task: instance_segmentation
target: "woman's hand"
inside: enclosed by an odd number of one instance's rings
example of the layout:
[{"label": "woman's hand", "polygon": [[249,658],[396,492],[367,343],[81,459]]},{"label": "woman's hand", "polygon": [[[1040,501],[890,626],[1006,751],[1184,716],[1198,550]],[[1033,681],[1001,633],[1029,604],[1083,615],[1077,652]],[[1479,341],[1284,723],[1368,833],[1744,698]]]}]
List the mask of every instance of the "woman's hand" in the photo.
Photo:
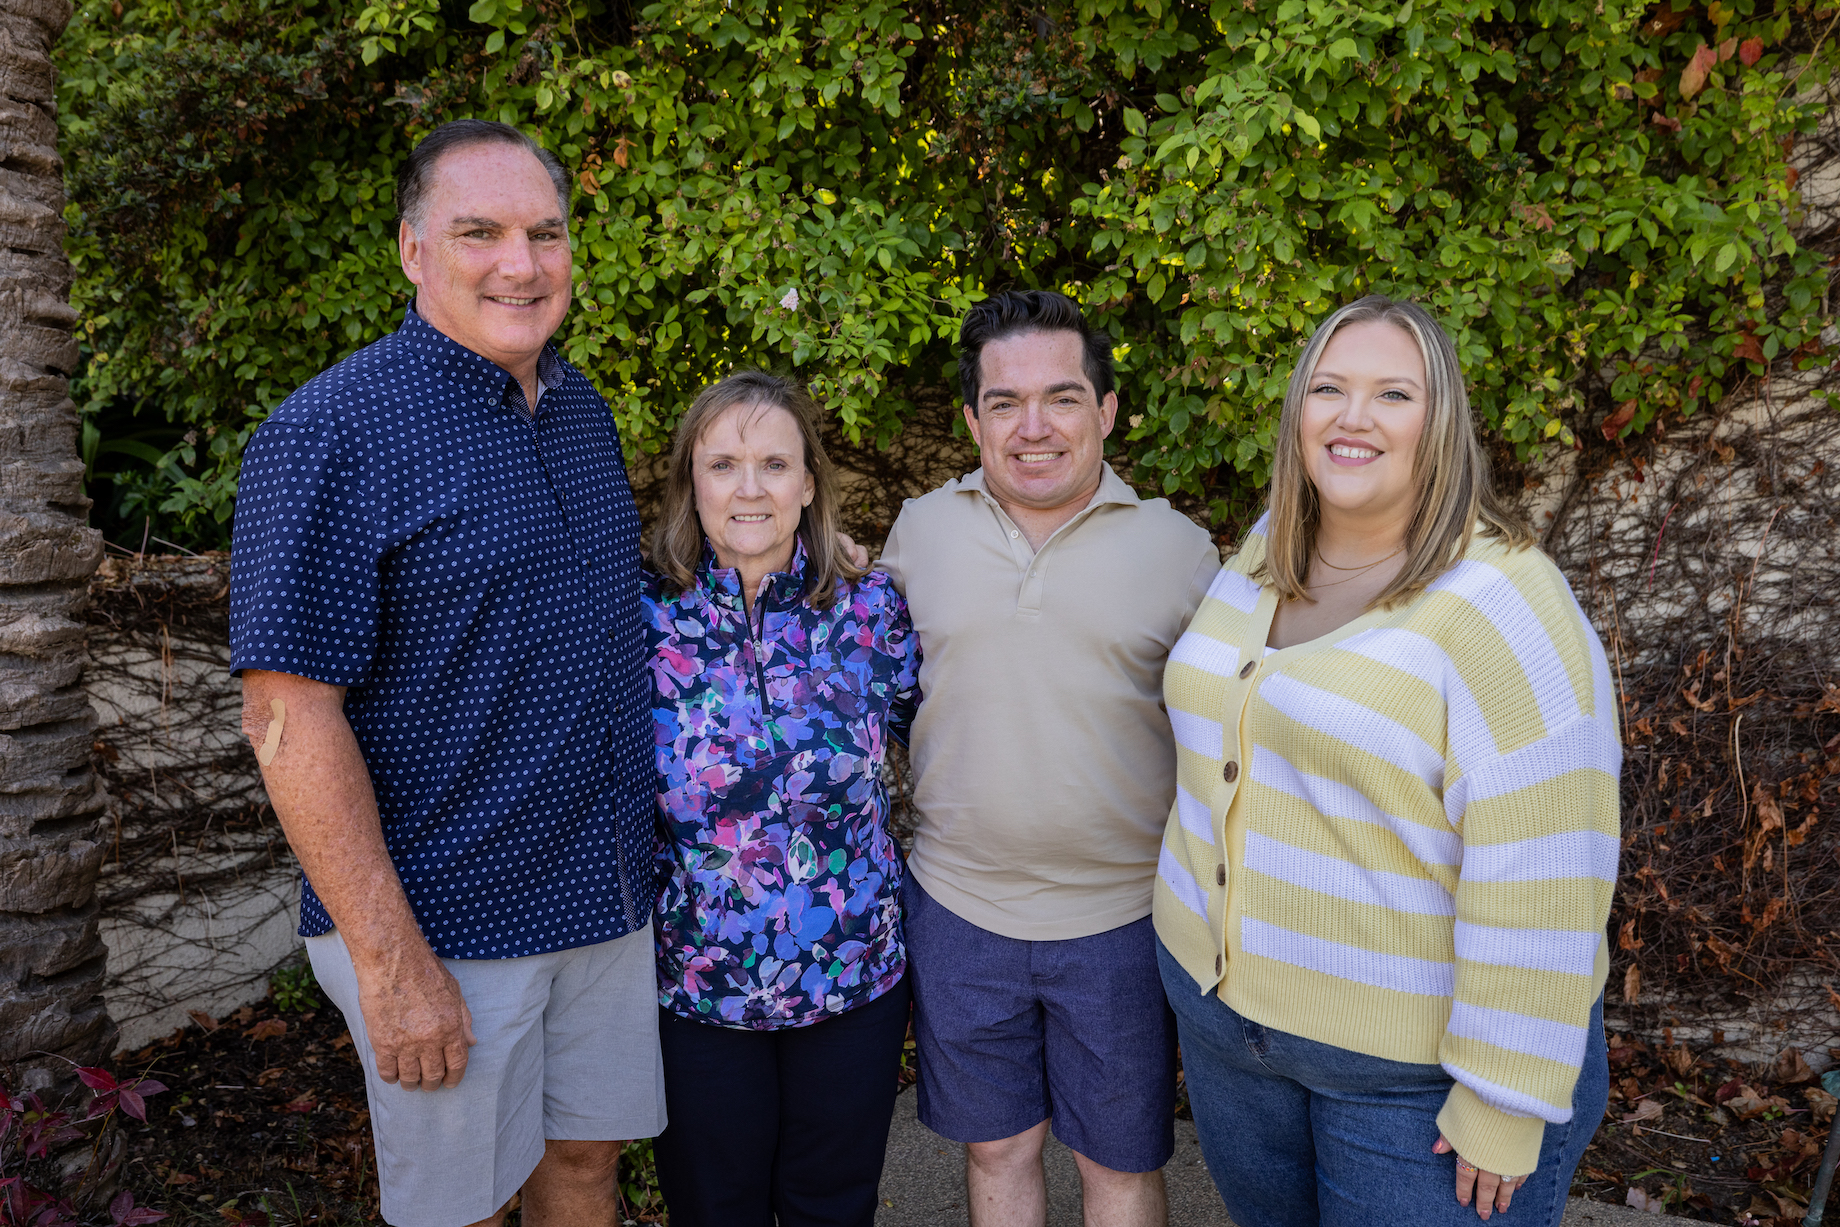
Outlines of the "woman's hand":
[{"label": "woman's hand", "polygon": [[[1469,1163],[1459,1153],[1456,1164],[1455,1193],[1458,1203],[1468,1206],[1473,1192],[1478,1216],[1486,1222],[1494,1211],[1508,1211],[1514,1192],[1527,1180],[1529,1176],[1505,1177],[1480,1169]],[[1441,1133],[1433,1148],[1434,1153],[1441,1154],[1455,1152],[1452,1145]]]}]

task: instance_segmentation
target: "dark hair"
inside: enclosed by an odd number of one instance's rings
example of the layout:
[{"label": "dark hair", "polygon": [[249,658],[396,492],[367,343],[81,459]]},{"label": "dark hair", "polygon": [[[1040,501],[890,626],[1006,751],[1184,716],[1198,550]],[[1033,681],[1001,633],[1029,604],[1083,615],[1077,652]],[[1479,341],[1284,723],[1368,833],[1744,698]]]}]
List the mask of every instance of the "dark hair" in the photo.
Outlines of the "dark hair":
[{"label": "dark hair", "polygon": [[1110,335],[1089,328],[1077,303],[1065,295],[1053,291],[1035,290],[1031,291],[1003,291],[973,306],[964,318],[959,335],[958,370],[963,401],[976,417],[981,389],[981,352],[988,343],[1013,335],[1030,332],[1067,331],[1079,335],[1084,353],[1083,371],[1099,400],[1116,388]]},{"label": "dark hair", "polygon": [[477,145],[499,144],[523,149],[538,160],[555,185],[560,216],[566,224],[569,215],[570,187],[569,177],[556,156],[527,134],[510,125],[495,121],[466,118],[443,123],[424,137],[398,166],[396,178],[396,200],[398,217],[420,236],[425,220],[426,198],[432,188],[438,160],[448,153]]},{"label": "dark hair", "polygon": [[807,556],[805,600],[820,610],[834,604],[837,582],[858,580],[866,572],[846,558],[839,544],[840,500],[836,475],[820,440],[817,406],[805,389],[792,379],[745,369],[705,388],[679,422],[674,435],[661,509],[652,544],[652,565],[679,593],[694,586],[706,539],[694,500],[694,449],[718,417],[731,408],[755,405],[784,409],[797,422],[804,446],[804,465],[813,482],[813,501],[803,509],[798,530]]}]

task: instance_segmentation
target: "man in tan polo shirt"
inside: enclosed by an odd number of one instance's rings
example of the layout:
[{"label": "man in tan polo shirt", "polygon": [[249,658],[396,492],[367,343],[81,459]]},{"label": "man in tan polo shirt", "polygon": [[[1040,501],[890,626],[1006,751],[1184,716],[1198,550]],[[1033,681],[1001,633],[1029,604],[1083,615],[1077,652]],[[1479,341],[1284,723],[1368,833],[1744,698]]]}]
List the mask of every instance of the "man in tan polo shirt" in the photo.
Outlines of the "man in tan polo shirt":
[{"label": "man in tan polo shirt", "polygon": [[1164,662],[1220,566],[1210,535],[1160,499],[1143,501],[1102,460],[1117,408],[1110,337],[1090,330],[1073,300],[1049,291],[1004,292],[971,309],[960,330],[959,369],[967,420],[983,467],[905,505],[879,564],[904,591],[922,644],[922,701],[910,735],[918,819],[903,897],[920,1055],[919,1118],[938,1134],[967,1144],[967,1179],[973,1227],[1041,1227],[1047,1212],[1041,1150],[1048,1127],[1076,1153],[1089,1225],[1151,1227],[1167,1221],[1161,1169],[1173,1151],[1174,1027],[1160,983],[1149,917],[1160,839],[1175,793],[1175,746],[1161,698]]}]

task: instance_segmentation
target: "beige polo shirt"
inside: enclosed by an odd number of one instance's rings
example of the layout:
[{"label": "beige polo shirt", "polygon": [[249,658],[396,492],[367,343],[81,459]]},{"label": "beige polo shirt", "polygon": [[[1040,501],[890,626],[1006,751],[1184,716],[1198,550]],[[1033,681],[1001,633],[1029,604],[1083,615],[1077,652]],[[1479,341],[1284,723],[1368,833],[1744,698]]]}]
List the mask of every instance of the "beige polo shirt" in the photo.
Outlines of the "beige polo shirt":
[{"label": "beige polo shirt", "polygon": [[982,469],[904,505],[878,564],[905,594],[922,644],[922,702],[911,735],[918,821],[909,869],[927,892],[952,912],[988,931],[1023,940],[1061,940],[1104,932],[1149,915],[1161,837],[1175,793],[1175,746],[1161,694],[1166,659],[1219,569],[1219,554],[1208,533],[1160,499],[1144,501],[1107,467],[1093,502],[1032,553],[1027,539],[985,489]]}]

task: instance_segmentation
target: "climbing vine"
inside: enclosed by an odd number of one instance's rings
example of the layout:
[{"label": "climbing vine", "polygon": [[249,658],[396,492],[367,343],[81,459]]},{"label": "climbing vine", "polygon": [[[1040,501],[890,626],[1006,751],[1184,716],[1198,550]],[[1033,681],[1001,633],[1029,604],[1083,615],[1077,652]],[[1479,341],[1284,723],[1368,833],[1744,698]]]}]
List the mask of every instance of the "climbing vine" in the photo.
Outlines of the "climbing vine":
[{"label": "climbing vine", "polygon": [[200,543],[226,534],[241,448],[264,415],[311,375],[394,326],[408,289],[396,265],[392,165],[431,126],[457,115],[495,116],[539,134],[574,175],[575,299],[560,344],[609,399],[630,448],[656,449],[700,385],[735,364],[763,365],[803,376],[853,441],[886,441],[903,428],[921,391],[949,383],[955,324],[969,302],[1003,285],[1054,286],[1076,294],[1116,336],[1129,428],[1121,440],[1140,482],[1232,514],[1263,482],[1280,392],[1300,340],[1334,305],[1375,289],[1425,300],[1456,334],[1488,430],[1524,458],[1595,431],[1618,438],[1706,405],[1770,361],[1824,362],[1828,256],[1802,232],[1794,144],[1823,114],[1836,10],[1825,1],[1634,5],[1611,0],[1412,0],[1398,7],[1319,0],[1115,0],[967,5],[686,0],[636,9],[607,0],[225,0],[217,5],[85,0],[60,50],[60,110],[85,361],[77,387],[94,487],[116,523]]}]

